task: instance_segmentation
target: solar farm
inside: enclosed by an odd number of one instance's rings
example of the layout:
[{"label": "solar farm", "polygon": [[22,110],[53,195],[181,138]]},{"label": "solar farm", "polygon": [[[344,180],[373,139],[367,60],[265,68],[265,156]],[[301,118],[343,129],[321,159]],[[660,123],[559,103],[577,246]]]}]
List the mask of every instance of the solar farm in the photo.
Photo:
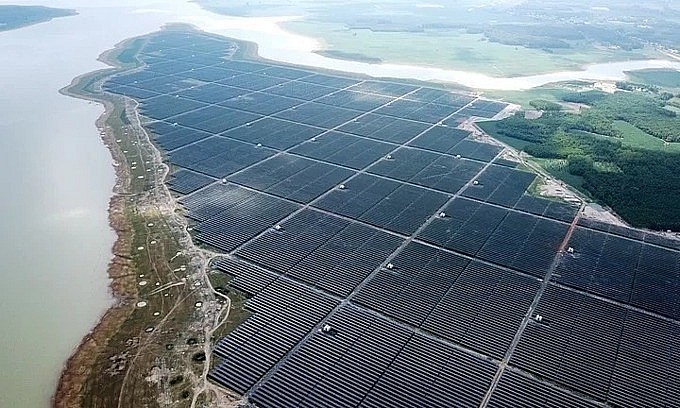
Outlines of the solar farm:
[{"label": "solar farm", "polygon": [[456,125],[469,117],[492,118],[507,106],[466,93],[419,85],[348,76],[256,60],[241,59],[237,42],[193,32],[165,31],[150,37],[138,54],[145,67],[115,75],[103,85],[107,92],[136,99],[145,127],[173,171],[166,181],[191,221],[194,242],[221,254],[210,265],[230,276],[230,288],[246,293],[251,317],[215,345],[214,354],[219,357],[208,378],[262,407],[332,406],[548,407],[680,407],[680,244],[659,235],[583,219],[577,205],[531,196],[527,191],[537,176],[502,158],[503,147],[479,141]]}]

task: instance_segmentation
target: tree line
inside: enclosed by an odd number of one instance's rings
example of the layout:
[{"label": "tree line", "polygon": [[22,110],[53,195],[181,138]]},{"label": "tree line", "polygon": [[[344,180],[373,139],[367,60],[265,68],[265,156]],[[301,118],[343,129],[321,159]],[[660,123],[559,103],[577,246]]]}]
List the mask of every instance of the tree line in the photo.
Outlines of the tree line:
[{"label": "tree line", "polygon": [[[566,94],[562,100],[587,104],[592,107],[577,115],[548,109],[539,119],[527,119],[521,113],[497,122],[481,125],[492,135],[502,136],[512,144],[512,140],[522,141],[518,146],[531,155],[539,158],[562,159],[567,161],[566,171],[583,179],[582,189],[598,201],[610,207],[631,224],[635,226],[659,230],[680,230],[680,154],[672,151],[655,150],[632,147],[622,143],[619,132],[613,125],[614,120],[624,120],[652,135],[668,141],[680,141],[678,118],[674,113],[663,109],[662,98],[656,94],[637,92],[618,92],[613,94],[592,91]],[[606,138],[597,135],[611,136]]]}]

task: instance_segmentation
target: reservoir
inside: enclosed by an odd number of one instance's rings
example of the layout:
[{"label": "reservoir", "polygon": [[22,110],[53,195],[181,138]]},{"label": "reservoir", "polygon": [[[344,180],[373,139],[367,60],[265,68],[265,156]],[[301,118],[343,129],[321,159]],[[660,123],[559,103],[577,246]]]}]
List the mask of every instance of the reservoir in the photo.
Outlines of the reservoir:
[{"label": "reservoir", "polygon": [[[61,95],[57,92],[78,75],[106,67],[95,59],[99,54],[127,38],[152,32],[169,22],[186,22],[208,31],[258,43],[264,57],[290,62],[381,76],[449,81],[501,89],[521,89],[561,80],[586,79],[620,79],[624,70],[661,66],[679,68],[680,63],[665,61],[638,61],[592,66],[583,72],[567,72],[520,78],[490,78],[471,73],[401,65],[375,65],[330,59],[313,53],[317,41],[284,32],[277,25],[276,19],[226,17],[208,13],[193,3],[154,1],[98,1],[96,7],[86,0],[50,1],[48,6],[78,9],[79,14],[0,34],[0,47],[5,63],[0,65],[0,167],[0,184],[4,189],[0,207],[0,253],[2,284],[0,288],[0,367],[0,407],[47,407],[65,360],[113,301],[108,291],[106,270],[115,236],[108,224],[107,208],[115,181],[111,158],[94,124],[104,109],[99,105]],[[21,4],[45,4],[37,0]]]}]

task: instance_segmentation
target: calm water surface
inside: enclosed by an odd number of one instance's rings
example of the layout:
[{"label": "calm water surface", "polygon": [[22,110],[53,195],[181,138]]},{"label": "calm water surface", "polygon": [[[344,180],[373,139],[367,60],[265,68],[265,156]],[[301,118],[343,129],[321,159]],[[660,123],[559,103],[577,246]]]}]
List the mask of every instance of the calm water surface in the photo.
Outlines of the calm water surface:
[{"label": "calm water surface", "polygon": [[0,184],[2,191],[0,202],[0,349],[0,407],[47,407],[65,360],[112,302],[108,289],[106,270],[115,236],[108,225],[107,208],[115,180],[110,154],[101,141],[94,123],[103,110],[101,106],[61,95],[57,92],[78,75],[103,67],[96,59],[99,54],[122,39],[157,29],[163,19],[141,14],[135,27],[112,27],[110,16],[125,13],[123,9],[81,9],[79,16],[62,18],[26,28],[0,33],[0,124]]}]

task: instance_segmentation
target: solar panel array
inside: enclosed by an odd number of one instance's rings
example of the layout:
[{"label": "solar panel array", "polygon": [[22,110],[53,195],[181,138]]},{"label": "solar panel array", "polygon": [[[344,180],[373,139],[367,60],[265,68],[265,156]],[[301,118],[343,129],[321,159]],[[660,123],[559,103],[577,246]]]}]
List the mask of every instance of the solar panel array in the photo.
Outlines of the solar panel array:
[{"label": "solar panel array", "polygon": [[398,354],[411,335],[409,330],[362,311],[348,307],[343,307],[328,320],[328,324],[337,330],[336,334],[315,331],[304,344],[290,356],[270,378],[266,379],[253,395],[253,400],[265,406],[323,406],[333,401],[333,405],[351,407],[358,406]]},{"label": "solar panel array", "polygon": [[640,230],[614,224],[608,224],[597,220],[589,219],[579,219],[579,225],[592,229],[643,241],[652,244],[672,249],[680,249],[680,240],[675,238],[651,231]]},{"label": "solar panel array", "polygon": [[354,174],[352,171],[322,162],[318,162],[284,153],[250,167],[243,171],[228,177],[229,181],[261,191],[301,203],[308,203]]},{"label": "solar panel array", "polygon": [[541,324],[533,321],[528,325],[509,364],[511,364],[570,389],[586,394],[597,400],[621,407],[658,406],[676,406],[680,397],[679,369],[674,365],[680,356],[678,335],[680,328],[677,323],[629,309],[625,307],[561,288],[550,286],[535,311],[543,317]]},{"label": "solar panel array", "polygon": [[463,345],[470,349],[495,358],[502,358],[510,345],[540,285],[537,280],[526,277],[475,261],[473,260],[449,289],[445,295],[423,324],[423,328],[441,337]]},{"label": "solar panel array", "polygon": [[439,126],[431,129],[409,143],[409,145],[452,155],[465,157],[481,161],[488,162],[492,160],[503,149],[497,146],[486,143],[482,143],[468,139],[470,133],[461,129],[453,129],[443,126]]},{"label": "solar panel array", "polygon": [[541,408],[545,407],[556,408],[594,408],[602,406],[579,395],[545,382],[518,372],[513,370],[506,370],[503,374],[487,405],[488,407],[497,408],[517,407],[518,408]]},{"label": "solar panel array", "polygon": [[476,140],[455,126],[472,116],[492,118],[507,105],[462,93],[410,84],[323,73],[269,62],[240,59],[238,43],[194,32],[168,31],[149,37],[139,55],[144,68],[116,75],[104,84],[104,90],[138,100],[145,127],[174,170],[167,181],[191,220],[193,239],[223,254],[211,266],[230,275],[230,286],[251,295],[245,306],[253,315],[214,347],[219,360],[208,378],[241,394],[262,407],[315,406],[601,407],[680,406],[680,325],[680,262],[677,241],[638,231],[579,219],[573,234],[569,227],[579,212],[575,206],[526,194],[536,176],[501,158],[502,148]]},{"label": "solar panel array", "polygon": [[550,267],[557,251],[568,229],[568,225],[551,220],[517,212],[509,211],[503,220],[493,232],[477,254],[479,258],[518,270],[539,277],[544,276]]},{"label": "solar panel array", "polygon": [[229,282],[231,286],[248,294],[253,295],[261,292],[274,281],[278,278],[278,275],[265,269],[234,258],[220,258],[213,262],[212,267],[224,272],[229,275],[233,276],[233,279]]},{"label": "solar panel array", "polygon": [[426,336],[414,334],[390,367],[366,397],[361,406],[370,407],[398,406],[449,407],[479,406],[488,388],[497,369],[493,362],[470,354]]},{"label": "solar panel array", "polygon": [[557,282],[615,300],[632,304],[639,307],[671,318],[680,319],[680,299],[677,295],[680,290],[680,253],[668,248],[598,231],[577,227],[568,244],[573,251],[564,257],[557,270],[559,275],[555,278]]},{"label": "solar panel array", "polygon": [[513,207],[522,197],[535,178],[535,174],[502,166],[492,165],[476,178],[474,183],[467,188],[463,193],[464,196],[481,200],[493,204],[509,207]]},{"label": "solar panel array", "polygon": [[304,156],[355,169],[362,169],[393,150],[395,146],[388,144],[365,138],[361,138],[351,135],[334,131],[330,131],[318,137],[303,143],[291,150],[291,152]]},{"label": "solar panel array", "polygon": [[381,159],[371,166],[368,171],[372,173],[400,180],[449,193],[456,193],[478,174],[485,165],[475,161],[443,155],[428,151],[404,147]]},{"label": "solar panel array", "polygon": [[548,200],[526,194],[517,201],[514,208],[519,210],[546,217],[566,222],[571,222],[574,218],[580,206],[565,202]]},{"label": "solar panel array", "polygon": [[402,242],[401,238],[361,224],[311,210],[305,210],[281,225],[281,230],[271,230],[262,236],[250,242],[235,254],[260,264],[271,270],[288,275],[298,280],[340,296],[346,296],[391,254]]},{"label": "solar panel array", "polygon": [[314,205],[325,210],[397,232],[405,234],[412,233],[447,201],[447,196],[441,193],[401,183],[397,181],[364,174],[360,174],[343,184],[344,188],[337,188],[331,191]]},{"label": "solar panel array", "polygon": [[249,389],[309,332],[322,319],[332,310],[336,302],[310,290],[301,285],[286,281],[277,280],[251,300],[249,307],[258,313],[242,324],[227,337],[218,342],[214,350],[215,354],[223,359],[220,364],[208,375],[213,379],[240,393],[244,393]]},{"label": "solar panel array", "polygon": [[186,195],[206,186],[213,183],[213,179],[205,175],[184,169],[181,169],[171,175],[167,182],[170,189],[178,193]]}]

